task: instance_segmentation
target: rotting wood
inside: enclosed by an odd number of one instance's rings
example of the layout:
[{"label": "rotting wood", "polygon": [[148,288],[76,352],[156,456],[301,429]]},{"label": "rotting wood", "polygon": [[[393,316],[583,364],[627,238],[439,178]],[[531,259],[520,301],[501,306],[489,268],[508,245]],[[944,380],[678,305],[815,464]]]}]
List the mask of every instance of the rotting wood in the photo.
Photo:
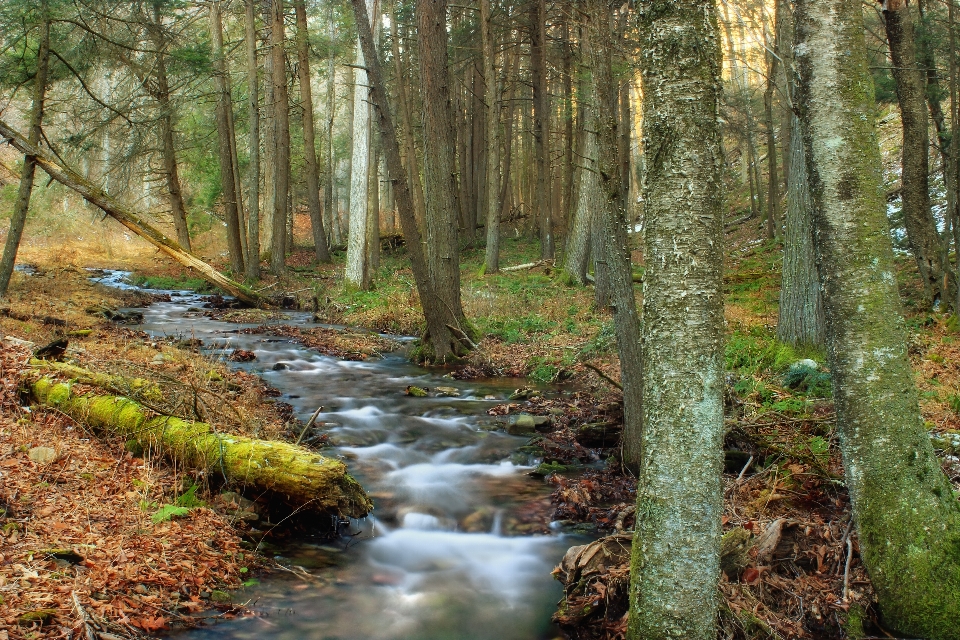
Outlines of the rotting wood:
[{"label": "rotting wood", "polygon": [[35,157],[38,165],[55,180],[75,191],[131,231],[149,242],[181,264],[196,271],[201,277],[247,304],[263,308],[272,306],[268,301],[247,287],[228,278],[202,260],[184,250],[177,242],[169,238],[157,229],[141,220],[140,216],[92,184],[75,171],[57,161],[46,151],[30,144],[27,139],[0,119],[0,135],[21,152]]},{"label": "rotting wood", "polygon": [[40,404],[54,408],[94,429],[134,439],[142,446],[176,458],[184,465],[218,475],[229,485],[284,497],[289,504],[303,511],[336,513],[342,516],[358,518],[367,515],[373,508],[372,502],[359,484],[347,472],[344,464],[288,443],[255,439],[243,436],[217,433],[209,423],[188,421],[164,415],[154,416],[142,405],[126,397],[74,394],[69,385],[44,377],[29,383],[29,389]]}]

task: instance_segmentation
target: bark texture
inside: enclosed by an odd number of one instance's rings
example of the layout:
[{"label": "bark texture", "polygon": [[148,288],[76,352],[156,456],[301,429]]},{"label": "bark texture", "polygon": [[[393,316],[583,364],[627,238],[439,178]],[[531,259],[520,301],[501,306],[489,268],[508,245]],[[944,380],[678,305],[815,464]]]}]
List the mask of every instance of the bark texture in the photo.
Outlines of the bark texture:
[{"label": "bark texture", "polygon": [[132,400],[117,396],[79,395],[72,392],[70,385],[55,382],[49,378],[41,378],[29,386],[37,402],[57,409],[94,429],[136,439],[143,447],[157,450],[191,468],[204,470],[222,476],[229,485],[249,487],[285,497],[291,506],[357,518],[367,515],[374,506],[363,489],[348,473],[342,462],[321,456],[306,449],[284,442],[260,440],[242,436],[218,434],[211,425],[167,416],[152,416],[150,411]]},{"label": "bark texture", "polygon": [[797,346],[810,346],[819,348],[825,345],[825,323],[818,268],[813,244],[813,202],[810,195],[805,150],[803,144],[799,117],[794,114],[792,118],[792,131],[790,139],[790,170],[786,200],[784,252],[777,332],[777,337],[780,341]]},{"label": "bark texture", "polygon": [[232,109],[231,91],[223,48],[222,20],[219,0],[211,0],[209,12],[214,68],[214,76],[217,92],[216,118],[218,133],[222,199],[224,206],[228,248],[231,267],[234,274],[244,274],[244,253],[242,247],[238,192],[234,170],[234,145],[232,141],[231,113]]},{"label": "bark texture", "polygon": [[[402,162],[397,133],[387,98],[387,91],[374,45],[373,36],[363,0],[352,0],[360,42],[366,58],[370,78],[373,101],[383,142],[386,163],[394,191],[394,196],[418,293],[421,300],[434,300],[435,296],[424,249],[424,243],[417,225],[415,210],[408,179]],[[447,309],[439,305],[422,304],[427,326],[427,335],[423,338],[430,341],[432,353],[448,354],[455,349],[461,353],[468,348],[467,341],[453,335],[450,328],[455,320]],[[449,345],[449,340],[456,340],[458,346]]]},{"label": "bark texture", "polygon": [[723,416],[722,167],[721,135],[718,114],[721,89],[721,47],[715,4],[712,0],[641,0],[638,5],[644,118],[645,264],[643,314],[644,415],[634,541],[631,562],[630,638],[650,640],[661,638],[714,639],[719,571]]},{"label": "bark texture", "polygon": [[283,0],[272,0],[270,40],[271,74],[273,88],[274,152],[273,156],[274,166],[273,176],[272,193],[273,214],[271,222],[272,230],[270,247],[271,255],[271,271],[278,275],[286,270],[286,226],[290,173],[290,150],[289,97],[284,50],[285,43],[284,8]]},{"label": "bark texture", "polygon": [[960,505],[939,465],[923,425],[907,350],[907,336],[899,301],[881,177],[881,161],[875,129],[874,98],[859,0],[802,0],[797,3],[798,64],[801,81],[799,99],[814,208],[815,243],[824,293],[829,355],[844,466],[864,564],[868,569],[886,625],[909,636],[945,640],[960,637]]},{"label": "bark texture", "polygon": [[[0,297],[6,296],[23,232],[31,198],[37,162],[35,157],[25,154],[17,197],[11,217],[10,225],[0,265]],[[30,118],[29,141],[31,145],[38,146],[41,136],[48,75],[50,42],[50,21],[48,15],[43,15],[40,27],[40,41],[37,56],[37,71],[34,78],[33,97]],[[46,13],[47,5],[43,2],[40,10]]]},{"label": "bark texture", "polygon": [[937,302],[941,297],[944,273],[939,235],[932,215],[929,191],[929,119],[926,104],[926,72],[918,66],[913,17],[906,0],[887,0],[884,5],[885,24],[902,123],[902,186],[901,193],[904,222],[911,250],[916,259],[928,301]]},{"label": "bark texture", "polygon": [[425,228],[426,254],[433,298],[421,300],[423,307],[436,306],[435,313],[449,318],[442,326],[427,326],[434,352],[428,358],[441,362],[465,353],[463,342],[454,332],[466,333],[472,330],[467,325],[461,303],[456,190],[454,129],[450,98],[448,65],[447,0],[418,0],[416,7],[420,52],[420,79],[423,107],[424,146]]},{"label": "bark texture", "polygon": [[[372,283],[367,251],[369,192],[371,121],[370,83],[364,69],[365,61],[362,49],[358,45],[356,63],[358,68],[354,68],[354,108],[352,158],[350,182],[350,191],[349,226],[345,272],[345,279],[354,286],[364,290],[369,289]],[[375,0],[367,0],[366,8],[368,15],[374,15]]]},{"label": "bark texture", "polygon": [[248,279],[254,281],[260,278],[260,168],[260,139],[259,86],[257,68],[255,10],[255,0],[245,0],[245,16],[244,21],[248,87],[249,146],[248,193],[248,226],[247,230],[248,246],[245,267],[245,274]]},{"label": "bark texture", "polygon": [[303,113],[303,135],[305,164],[304,175],[308,206],[314,243],[315,257],[318,262],[328,263],[332,260],[327,244],[320,198],[319,171],[316,149],[315,121],[310,73],[307,14],[304,0],[296,0],[295,7],[297,29],[296,36],[298,59],[298,72]]},{"label": "bark texture", "polygon": [[552,259],[554,254],[554,232],[548,185],[550,180],[550,117],[547,81],[546,46],[546,0],[533,0],[530,5],[531,75],[533,94],[533,131],[535,146],[535,183],[533,204],[539,224],[542,259]]},{"label": "bark texture", "polygon": [[492,28],[490,0],[480,0],[480,12],[486,108],[486,158],[487,162],[486,173],[486,242],[484,267],[486,273],[495,273],[499,271],[500,209],[500,127],[499,118],[500,108],[496,77],[494,37]]}]

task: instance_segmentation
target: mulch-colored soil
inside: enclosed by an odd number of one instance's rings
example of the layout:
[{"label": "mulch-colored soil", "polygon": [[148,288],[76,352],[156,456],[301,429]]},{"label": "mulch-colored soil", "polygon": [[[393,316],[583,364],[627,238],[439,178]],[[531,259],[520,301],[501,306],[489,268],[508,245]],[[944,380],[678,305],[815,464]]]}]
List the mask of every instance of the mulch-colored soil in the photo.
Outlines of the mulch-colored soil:
[{"label": "mulch-colored soil", "polygon": [[0,351],[0,595],[0,633],[9,638],[74,637],[82,637],[84,616],[100,630],[121,638],[195,622],[190,615],[215,607],[225,616],[234,615],[229,591],[238,587],[257,559],[242,549],[240,536],[226,515],[200,505],[177,517],[161,521],[154,514],[183,490],[185,477],[170,466],[125,452],[122,442],[93,438],[81,425],[56,411],[22,405],[18,383],[29,354],[25,349],[5,346]]}]

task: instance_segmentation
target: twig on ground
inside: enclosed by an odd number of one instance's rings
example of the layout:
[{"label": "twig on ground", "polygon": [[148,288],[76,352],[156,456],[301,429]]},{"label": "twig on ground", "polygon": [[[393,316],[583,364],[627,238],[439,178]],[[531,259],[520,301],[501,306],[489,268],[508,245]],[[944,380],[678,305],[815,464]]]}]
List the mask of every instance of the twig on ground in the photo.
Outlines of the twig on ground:
[{"label": "twig on ground", "polygon": [[320,413],[324,408],[323,406],[319,406],[315,412],[312,415],[304,427],[295,443],[296,445],[300,445],[301,442],[307,431],[312,427]]},{"label": "twig on ground", "polygon": [[606,374],[600,369],[596,366],[590,363],[585,363],[583,365],[592,370],[596,373],[603,379],[621,391],[623,391],[623,388],[621,384],[614,380]]}]

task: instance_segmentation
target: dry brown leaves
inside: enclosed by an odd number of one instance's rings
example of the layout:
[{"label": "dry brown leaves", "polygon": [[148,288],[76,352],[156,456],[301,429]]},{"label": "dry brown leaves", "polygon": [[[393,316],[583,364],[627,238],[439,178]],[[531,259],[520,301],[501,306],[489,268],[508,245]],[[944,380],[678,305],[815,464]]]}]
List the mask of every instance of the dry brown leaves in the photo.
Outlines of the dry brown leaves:
[{"label": "dry brown leaves", "polygon": [[[184,478],[169,468],[128,455],[118,442],[102,442],[85,433],[82,426],[53,411],[29,410],[19,405],[17,383],[27,352],[6,347],[0,350],[0,474],[0,505],[7,510],[0,521],[0,626],[13,638],[60,637],[79,622],[72,595],[95,621],[107,621],[115,631],[128,636],[141,631],[154,631],[188,621],[191,613],[211,607],[203,597],[216,589],[235,589],[241,582],[241,568],[256,561],[242,554],[239,537],[226,518],[202,506],[173,521],[154,523],[150,517],[158,505],[171,502]],[[37,445],[54,448],[57,459],[43,465],[30,459],[28,452]],[[19,624],[24,614],[50,608],[52,616],[44,626]],[[51,554],[52,549],[67,550],[76,555],[63,560]]]}]

